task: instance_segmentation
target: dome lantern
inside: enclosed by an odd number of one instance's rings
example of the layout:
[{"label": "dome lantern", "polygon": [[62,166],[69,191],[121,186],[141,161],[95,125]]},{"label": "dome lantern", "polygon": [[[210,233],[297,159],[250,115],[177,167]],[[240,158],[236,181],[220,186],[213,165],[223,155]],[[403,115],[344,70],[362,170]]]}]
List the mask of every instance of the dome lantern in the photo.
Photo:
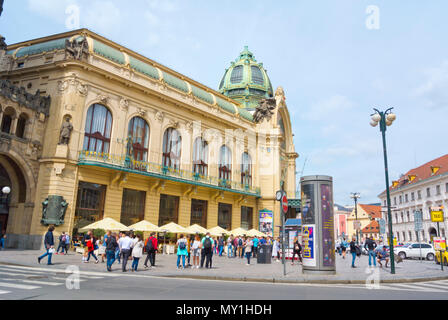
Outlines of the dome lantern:
[{"label": "dome lantern", "polygon": [[243,50],[235,61],[231,63],[230,67],[226,70],[219,87],[219,91],[230,98],[240,102],[243,107],[249,110],[255,110],[259,101],[265,98],[273,97],[273,91],[271,83],[266,71],[263,67],[263,63],[258,63],[252,52],[251,53],[246,45]]}]

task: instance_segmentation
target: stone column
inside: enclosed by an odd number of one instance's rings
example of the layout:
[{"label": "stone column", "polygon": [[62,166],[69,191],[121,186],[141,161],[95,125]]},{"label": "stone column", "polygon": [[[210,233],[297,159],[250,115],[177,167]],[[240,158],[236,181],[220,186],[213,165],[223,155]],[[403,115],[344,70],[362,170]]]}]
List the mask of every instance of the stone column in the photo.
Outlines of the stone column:
[{"label": "stone column", "polygon": [[16,115],[12,117],[12,122],[10,132],[11,135],[16,135],[16,131],[18,119],[18,118]]}]

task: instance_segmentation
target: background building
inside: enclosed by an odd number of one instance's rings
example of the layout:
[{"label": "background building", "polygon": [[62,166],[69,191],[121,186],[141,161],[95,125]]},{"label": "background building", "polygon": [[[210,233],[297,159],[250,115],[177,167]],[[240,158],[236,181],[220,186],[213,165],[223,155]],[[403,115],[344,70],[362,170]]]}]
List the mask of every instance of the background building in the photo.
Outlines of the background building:
[{"label": "background building", "polygon": [[[361,242],[366,236],[372,236],[376,239],[379,239],[379,228],[377,224],[375,219],[379,219],[382,217],[381,212],[381,206],[362,204],[357,204],[357,219],[360,223],[359,241]],[[354,207],[347,220],[348,231],[347,232],[350,238],[353,236],[356,236],[356,230],[354,226],[356,219],[355,209]]]},{"label": "background building", "polygon": [[339,239],[339,240],[347,236],[347,230],[348,232],[347,226],[348,218],[350,215],[351,211],[350,209],[340,205],[336,204],[335,203],[334,210],[334,219],[335,235],[335,239]]},{"label": "background building", "polygon": [[[0,75],[3,80],[0,92],[2,117],[0,143],[0,185],[10,185],[12,193],[2,200],[1,225],[8,235],[8,247],[39,248],[48,224],[56,224],[56,234],[65,231],[76,233],[79,228],[105,217],[110,217],[129,225],[144,219],[159,226],[172,221],[184,226],[196,223],[208,228],[218,225],[229,230],[239,227],[258,228],[258,214],[262,209],[273,211],[273,225],[280,225],[280,205],[275,200],[275,192],[283,186],[289,198],[294,198],[296,189],[295,169],[297,154],[294,148],[291,124],[283,90],[280,86],[275,92],[263,67],[246,48],[225,75],[220,88],[223,94],[88,30],[83,29],[15,44],[0,52]],[[271,111],[258,124],[253,121],[254,106],[261,96],[276,100]],[[234,92],[241,87],[245,88],[244,95]]]},{"label": "background building", "polygon": [[[432,237],[437,236],[437,224],[431,222],[430,211],[430,207],[440,206],[444,206],[444,222],[440,224],[440,232],[442,237],[446,237],[447,224],[448,188],[448,154],[431,161],[411,170],[392,183],[390,190],[392,213],[393,232],[398,242],[417,242],[417,232],[415,231],[414,210],[422,211],[423,215],[423,230],[419,234],[419,240],[425,242],[432,241]],[[383,206],[387,206],[386,197],[386,190],[379,195]],[[387,222],[387,212],[384,212],[384,218]]]}]

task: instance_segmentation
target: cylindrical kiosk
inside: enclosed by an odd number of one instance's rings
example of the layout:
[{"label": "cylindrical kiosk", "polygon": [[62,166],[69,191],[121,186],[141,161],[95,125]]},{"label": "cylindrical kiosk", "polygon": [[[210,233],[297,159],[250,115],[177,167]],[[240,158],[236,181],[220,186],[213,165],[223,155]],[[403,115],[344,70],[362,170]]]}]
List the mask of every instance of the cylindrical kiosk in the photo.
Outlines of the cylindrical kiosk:
[{"label": "cylindrical kiosk", "polygon": [[331,176],[314,175],[301,178],[301,203],[302,225],[303,273],[314,274],[336,274],[335,253],[334,218],[333,195],[333,180]]}]

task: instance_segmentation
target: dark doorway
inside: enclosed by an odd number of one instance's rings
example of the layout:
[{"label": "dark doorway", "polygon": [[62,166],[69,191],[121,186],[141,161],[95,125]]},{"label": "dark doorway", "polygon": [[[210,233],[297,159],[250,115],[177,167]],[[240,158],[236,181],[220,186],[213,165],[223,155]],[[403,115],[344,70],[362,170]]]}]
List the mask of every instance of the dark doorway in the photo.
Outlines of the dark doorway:
[{"label": "dark doorway", "polygon": [[207,201],[192,199],[191,210],[191,219],[190,223],[191,225],[196,224],[202,226],[203,228],[207,228]]},{"label": "dark doorway", "polygon": [[76,206],[74,228],[74,234],[77,233],[78,229],[82,228],[99,220],[103,219],[104,213],[104,205],[106,190],[106,186],[97,184],[88,183],[80,181],[78,188],[77,202]]},{"label": "dark doorway", "polygon": [[6,186],[7,186],[11,188],[11,182],[8,173],[7,173],[5,168],[1,165],[0,166],[0,232],[2,235],[6,233],[9,211],[10,194],[4,194],[1,190]]},{"label": "dark doorway", "polygon": [[233,205],[229,204],[219,203],[218,212],[218,226],[227,230],[228,231],[232,230],[231,229],[232,206]]}]

